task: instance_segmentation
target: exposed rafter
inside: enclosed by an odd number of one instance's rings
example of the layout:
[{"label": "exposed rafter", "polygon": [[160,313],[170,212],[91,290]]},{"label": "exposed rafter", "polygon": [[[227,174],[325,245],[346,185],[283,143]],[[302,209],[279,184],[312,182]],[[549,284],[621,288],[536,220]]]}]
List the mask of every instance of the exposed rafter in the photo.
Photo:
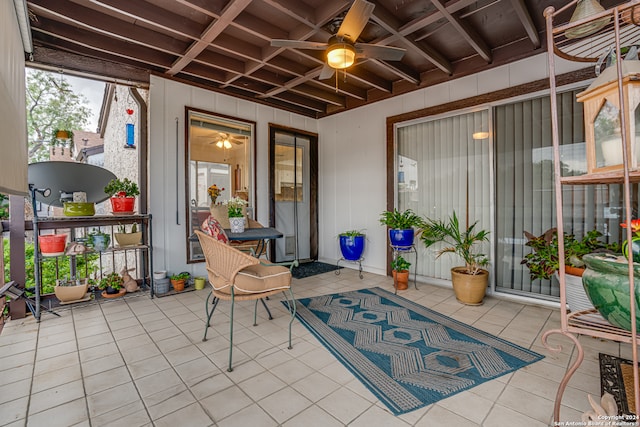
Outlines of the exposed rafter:
[{"label": "exposed rafter", "polygon": [[[41,67],[99,74],[106,78],[148,81],[149,72],[188,82],[213,90],[313,117],[321,117],[489,68],[513,58],[520,58],[540,52],[541,18],[545,6],[564,6],[566,0],[547,0],[543,5],[537,0],[416,0],[404,2],[376,0],[374,9],[357,42],[374,45],[369,52],[384,51],[379,46],[401,48],[407,51],[399,61],[393,61],[359,57],[354,65],[339,74],[325,80],[318,80],[326,60],[322,51],[270,46],[271,39],[282,39],[326,43],[340,25],[354,0],[226,0],[222,1],[180,0],[159,2],[120,0],[26,0],[33,19],[31,23],[35,63]],[[601,0],[606,8],[621,4],[621,0]],[[492,22],[489,27],[479,27],[479,22]],[[522,49],[526,42],[534,49]]]}]

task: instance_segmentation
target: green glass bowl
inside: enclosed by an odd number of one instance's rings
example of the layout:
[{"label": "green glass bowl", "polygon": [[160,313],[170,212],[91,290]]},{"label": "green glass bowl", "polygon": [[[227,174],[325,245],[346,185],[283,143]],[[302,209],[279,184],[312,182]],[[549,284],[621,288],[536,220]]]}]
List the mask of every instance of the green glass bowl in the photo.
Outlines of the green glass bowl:
[{"label": "green glass bowl", "polygon": [[[613,325],[631,332],[631,320],[628,265],[627,259],[621,256],[615,257],[594,254],[584,255],[583,260],[587,266],[582,278],[584,287],[587,294],[594,306],[607,321]],[[636,309],[636,330],[640,333],[640,264],[634,262],[635,303]]]},{"label": "green glass bowl", "polygon": [[91,216],[95,215],[95,210],[94,203],[82,202],[64,202],[64,207],[63,212],[65,216]]}]

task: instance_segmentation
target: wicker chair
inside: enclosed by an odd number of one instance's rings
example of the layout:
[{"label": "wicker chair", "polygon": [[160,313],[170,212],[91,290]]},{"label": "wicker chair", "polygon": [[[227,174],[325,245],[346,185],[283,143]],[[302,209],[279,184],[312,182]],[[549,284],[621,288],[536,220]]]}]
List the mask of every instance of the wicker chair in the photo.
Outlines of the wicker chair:
[{"label": "wicker chair", "polygon": [[[289,349],[292,348],[291,326],[295,317],[296,309],[294,297],[291,288],[291,273],[290,268],[280,265],[265,262],[225,244],[210,236],[196,229],[197,235],[204,253],[209,282],[213,289],[206,302],[207,321],[203,341],[206,341],[210,320],[217,305],[220,300],[231,300],[230,321],[230,342],[228,371],[232,372],[233,331],[234,301],[254,300],[254,326],[257,326],[257,307],[258,301],[262,301],[266,308],[263,299],[271,295],[283,292],[287,300],[291,317],[289,323]],[[209,298],[213,295],[211,308],[209,311]]]}]

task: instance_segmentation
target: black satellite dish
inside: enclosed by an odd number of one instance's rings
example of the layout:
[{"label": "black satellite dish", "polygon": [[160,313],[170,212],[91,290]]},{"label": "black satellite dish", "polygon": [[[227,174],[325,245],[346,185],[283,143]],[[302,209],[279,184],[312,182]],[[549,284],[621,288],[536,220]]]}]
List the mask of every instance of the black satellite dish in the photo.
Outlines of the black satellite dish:
[{"label": "black satellite dish", "polygon": [[75,192],[85,192],[89,203],[99,203],[110,197],[104,191],[104,187],[113,179],[117,178],[115,174],[108,170],[94,165],[89,164],[59,161],[50,161],[30,164],[28,168],[28,182],[36,188],[51,189],[50,195],[46,197],[36,191],[36,200],[51,206],[63,206],[61,195],[69,195]]}]

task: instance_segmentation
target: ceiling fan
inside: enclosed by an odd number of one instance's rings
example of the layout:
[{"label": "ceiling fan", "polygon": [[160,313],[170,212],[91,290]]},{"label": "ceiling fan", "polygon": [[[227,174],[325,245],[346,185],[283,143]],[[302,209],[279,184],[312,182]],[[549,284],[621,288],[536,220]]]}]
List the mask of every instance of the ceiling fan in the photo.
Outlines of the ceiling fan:
[{"label": "ceiling fan", "polygon": [[229,149],[233,147],[232,143],[236,145],[241,145],[245,142],[244,140],[244,136],[231,135],[227,133],[215,131],[211,134],[205,135],[200,135],[196,138],[205,138],[209,140],[209,144],[215,144],[218,148],[222,148]]},{"label": "ceiling fan", "polygon": [[404,55],[405,49],[395,47],[356,42],[361,33],[364,29],[376,5],[365,0],[355,0],[342,22],[336,34],[331,37],[326,43],[298,40],[275,39],[271,40],[271,46],[316,50],[325,50],[326,56],[326,63],[320,74],[319,79],[326,79],[332,76],[336,70],[345,69],[349,67],[354,63],[356,58],[373,58],[386,60],[399,61]]}]

